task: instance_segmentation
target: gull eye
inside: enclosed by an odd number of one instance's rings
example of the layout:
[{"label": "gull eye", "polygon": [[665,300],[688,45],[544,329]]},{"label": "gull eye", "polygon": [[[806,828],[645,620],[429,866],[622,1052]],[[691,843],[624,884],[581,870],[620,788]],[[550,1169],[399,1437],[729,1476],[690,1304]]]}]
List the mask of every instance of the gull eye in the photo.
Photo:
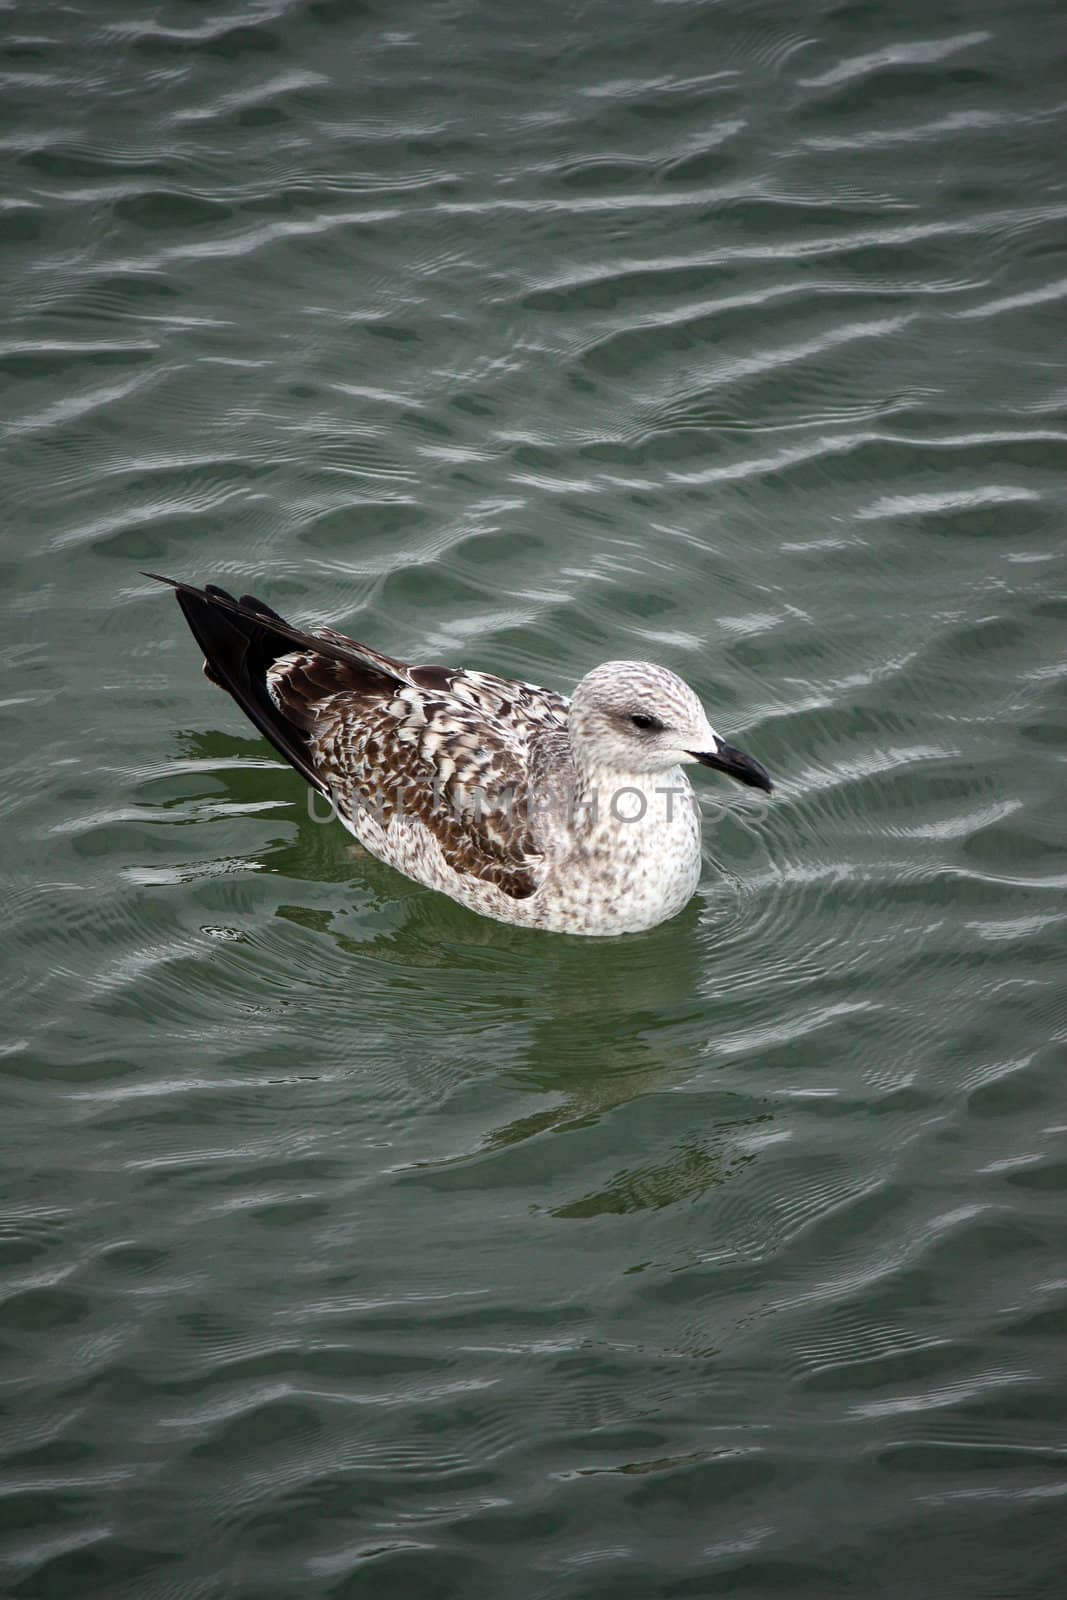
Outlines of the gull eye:
[{"label": "gull eye", "polygon": [[633,714],[630,719],[633,726],[642,731],[663,731],[664,725],[657,717],[641,714]]}]

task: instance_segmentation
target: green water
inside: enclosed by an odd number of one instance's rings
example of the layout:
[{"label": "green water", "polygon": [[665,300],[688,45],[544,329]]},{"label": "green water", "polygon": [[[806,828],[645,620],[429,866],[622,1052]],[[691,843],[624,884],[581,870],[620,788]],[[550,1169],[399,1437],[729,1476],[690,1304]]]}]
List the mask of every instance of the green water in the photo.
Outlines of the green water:
[{"label": "green water", "polygon": [[[0,1592],[6,1600],[650,1600],[718,1595],[1048,1600],[1062,1592],[1065,1469],[1063,651],[1067,425],[1067,22],[1053,0],[512,5],[478,0],[15,1],[0,8],[3,781],[3,1178],[0,1223]],[[174,603],[139,568],[253,590],[301,624],[331,623],[388,651],[570,685],[600,659],[656,658],[692,681],[721,730],[768,765],[779,786],[770,805],[706,772],[705,876],[687,911],[650,935],[590,942],[499,927],[407,882],[308,816],[303,785],[210,684]]]}]

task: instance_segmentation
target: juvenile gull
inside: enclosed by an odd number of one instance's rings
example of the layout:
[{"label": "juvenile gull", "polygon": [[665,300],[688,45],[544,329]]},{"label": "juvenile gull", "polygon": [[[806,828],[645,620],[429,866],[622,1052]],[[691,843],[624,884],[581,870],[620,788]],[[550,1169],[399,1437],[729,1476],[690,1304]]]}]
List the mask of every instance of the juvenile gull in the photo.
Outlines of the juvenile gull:
[{"label": "juvenile gull", "polygon": [[402,663],[329,629],[303,633],[255,598],[148,574],[170,585],[204,655],[207,678],[229,692],[264,736],[332,806],[340,820],[370,852],[412,878],[493,919],[546,930],[600,936],[644,931],[677,914],[693,895],[701,872],[700,829],[696,800],[681,765],[696,761],[770,793],[772,781],[760,763],[725,742],[712,728],[696,694],[663,666],[637,661],[604,662],[581,679],[571,700],[553,691],[477,671]]}]

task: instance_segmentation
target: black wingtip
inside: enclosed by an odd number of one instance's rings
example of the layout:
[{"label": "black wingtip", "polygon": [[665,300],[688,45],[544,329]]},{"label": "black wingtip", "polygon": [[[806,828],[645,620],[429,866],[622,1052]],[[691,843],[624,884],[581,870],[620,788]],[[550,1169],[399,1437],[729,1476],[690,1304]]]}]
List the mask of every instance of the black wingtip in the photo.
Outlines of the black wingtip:
[{"label": "black wingtip", "polygon": [[267,627],[299,648],[341,662],[350,664],[384,677],[405,681],[408,669],[401,664],[341,636],[325,637],[292,626],[264,602],[246,594],[239,599],[213,583],[203,587],[156,573],[144,571],[142,575],[171,587],[176,591],[179,603],[187,616],[185,598],[230,615],[238,624],[252,622]]},{"label": "black wingtip", "polygon": [[143,574],[173,588],[182,613],[204,655],[204,670],[208,679],[229,693],[261,733],[320,793],[328,794],[328,787],[315,771],[306,731],[286,717],[272,699],[267,676],[274,661],[293,650],[293,642],[315,648],[309,637],[272,614],[266,615],[261,602],[243,603],[213,584],[203,588],[156,574]]},{"label": "black wingtip", "polygon": [[187,594],[202,600],[214,600],[221,601],[222,605],[233,610],[244,610],[244,601],[252,597],[245,596],[240,603],[227,591],[212,584],[201,586],[182,580],[155,573],[142,570],[141,575],[169,586],[179,594]]},{"label": "black wingtip", "polygon": [[300,630],[292,628],[279,614],[251,595],[242,595],[239,600],[226,590],[214,584],[200,586],[164,575],[143,570],[141,575],[169,586],[176,591],[180,604],[183,596],[188,596],[198,601],[213,604],[220,609],[245,617],[268,618],[277,623],[296,642],[305,642],[308,636]]}]

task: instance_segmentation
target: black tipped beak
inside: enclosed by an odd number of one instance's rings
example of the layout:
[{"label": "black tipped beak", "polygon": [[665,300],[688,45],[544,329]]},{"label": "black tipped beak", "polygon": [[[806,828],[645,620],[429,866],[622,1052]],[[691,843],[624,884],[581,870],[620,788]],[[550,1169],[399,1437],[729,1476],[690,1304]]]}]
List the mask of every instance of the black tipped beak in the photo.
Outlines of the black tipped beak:
[{"label": "black tipped beak", "polygon": [[690,752],[698,762],[711,768],[722,771],[745,785],[757,788],[769,793],[773,792],[772,780],[764,767],[752,757],[720,739],[714,752]]}]

